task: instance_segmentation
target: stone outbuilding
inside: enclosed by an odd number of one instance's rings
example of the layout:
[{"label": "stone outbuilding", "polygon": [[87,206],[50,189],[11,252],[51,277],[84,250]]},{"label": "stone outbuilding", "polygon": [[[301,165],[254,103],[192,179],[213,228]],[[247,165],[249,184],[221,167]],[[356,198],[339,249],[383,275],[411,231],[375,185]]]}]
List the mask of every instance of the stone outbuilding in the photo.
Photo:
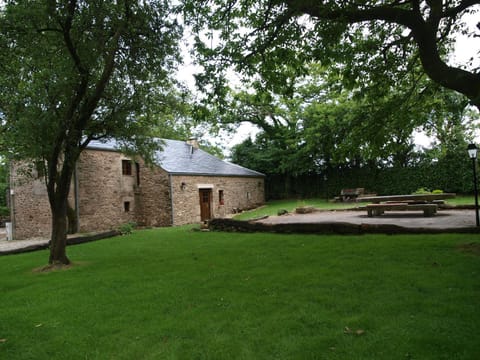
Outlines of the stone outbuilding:
[{"label": "stone outbuilding", "polygon": [[[83,151],[77,164],[69,200],[69,226],[76,232],[90,232],[116,229],[123,224],[131,222],[139,225],[156,227],[181,225],[206,221],[212,218],[224,217],[238,211],[256,207],[264,203],[264,174],[224,161],[200,149],[196,140],[183,141],[171,140],[163,140],[162,149],[155,154],[155,164],[149,167],[139,158],[127,156],[118,150],[115,142],[93,142]],[[10,191],[11,217],[14,240],[37,237],[49,237],[51,228],[51,218],[45,182],[42,174],[31,165],[29,171],[24,171],[25,165],[14,164],[11,168]]]}]

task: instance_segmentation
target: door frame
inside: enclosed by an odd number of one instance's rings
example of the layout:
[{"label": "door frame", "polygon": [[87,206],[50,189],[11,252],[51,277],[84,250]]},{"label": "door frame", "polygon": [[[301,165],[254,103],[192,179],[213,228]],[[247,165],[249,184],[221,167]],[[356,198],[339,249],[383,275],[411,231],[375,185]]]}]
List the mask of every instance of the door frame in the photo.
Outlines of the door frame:
[{"label": "door frame", "polygon": [[212,217],[212,203],[213,193],[212,188],[199,188],[199,194],[200,214],[200,218],[201,222],[207,221],[211,219]]}]

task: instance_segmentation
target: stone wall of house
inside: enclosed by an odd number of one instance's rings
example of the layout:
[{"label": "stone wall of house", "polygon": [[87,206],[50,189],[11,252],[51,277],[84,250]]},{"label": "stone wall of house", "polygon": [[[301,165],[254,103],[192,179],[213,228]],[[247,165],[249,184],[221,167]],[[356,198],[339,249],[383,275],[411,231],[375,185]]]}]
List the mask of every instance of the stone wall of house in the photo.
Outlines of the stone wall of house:
[{"label": "stone wall of house", "polygon": [[[134,222],[141,226],[168,226],[172,224],[169,178],[165,171],[157,167],[149,167],[140,159],[132,160],[119,152],[87,150],[83,154],[77,166],[78,176],[80,207],[80,231],[94,231],[114,229],[128,222]],[[122,170],[122,161],[131,161],[131,175],[124,174]]]},{"label": "stone wall of house", "polygon": [[85,150],[82,154],[77,164],[77,175],[79,207],[79,232],[86,232],[116,229],[122,224],[136,221],[136,208],[135,193],[137,181],[135,163],[131,162],[131,175],[122,174],[122,160],[131,161],[128,157],[120,153],[111,151]]},{"label": "stone wall of house", "polygon": [[[173,210],[174,214],[173,225],[179,225],[200,222],[200,200],[199,189],[211,189],[212,193],[211,212],[212,218],[224,217],[240,210],[250,209],[259,206],[265,202],[264,188],[264,177],[229,177],[176,175],[172,177],[173,201]],[[221,201],[220,196],[221,191],[223,194],[223,201]]]},{"label": "stone wall of house", "polygon": [[[140,160],[131,162],[131,174],[124,174],[122,161],[131,161],[128,157],[118,152],[88,149],[83,152],[77,164],[77,176],[71,187],[69,202],[71,207],[75,209],[75,199],[78,199],[79,232],[89,232],[116,229],[121,225],[128,222],[135,222],[142,226],[166,226],[187,224],[200,222],[200,189],[212,189],[211,214],[213,218],[223,217],[241,210],[252,208],[264,203],[264,177],[240,177],[190,176],[170,175],[159,167],[149,168]],[[20,170],[20,164],[12,168],[11,187],[14,191],[12,198],[12,219],[15,228],[14,237],[18,239],[37,237],[49,237],[51,228],[51,218],[46,188],[42,177],[30,170],[30,176],[25,176],[26,171]]]},{"label": "stone wall of house", "polygon": [[32,164],[22,163],[12,163],[10,170],[10,188],[12,189],[10,197],[11,220],[15,229],[13,235],[15,239],[21,239],[41,237],[44,238],[50,236],[51,224],[51,217],[47,191],[44,179],[36,170]]},{"label": "stone wall of house", "polygon": [[135,203],[137,207],[136,216],[136,222],[142,226],[172,226],[172,221],[171,202],[169,176],[167,172],[158,167],[149,167],[144,165],[143,161],[139,161],[140,169],[140,179],[137,190]]},{"label": "stone wall of house", "polygon": [[[77,165],[77,177],[72,182],[69,199],[69,206],[75,210],[75,199],[78,199],[79,232],[89,232],[116,229],[122,224],[136,221],[136,185],[137,181],[135,163],[132,164],[132,175],[122,175],[122,160],[130,160],[126,156],[117,152],[107,151],[85,150],[81,155]],[[43,178],[39,177],[35,169],[31,164],[18,163],[12,166],[11,187],[14,191],[12,198],[12,217],[14,225],[14,239],[22,239],[40,237],[49,237],[51,230],[51,216],[45,183]],[[77,184],[78,193],[75,194],[75,180]]]}]

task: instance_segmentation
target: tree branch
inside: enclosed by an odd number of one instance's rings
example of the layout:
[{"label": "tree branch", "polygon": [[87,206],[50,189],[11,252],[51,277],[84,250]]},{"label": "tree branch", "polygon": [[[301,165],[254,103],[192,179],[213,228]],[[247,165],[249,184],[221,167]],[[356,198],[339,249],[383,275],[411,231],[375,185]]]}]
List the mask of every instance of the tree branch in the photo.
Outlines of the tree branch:
[{"label": "tree branch", "polygon": [[[244,57],[245,60],[259,53],[263,54],[264,52],[271,44],[276,38],[278,34],[282,31],[284,26],[291,18],[294,13],[293,11],[289,11],[287,10],[282,16],[276,19],[274,29],[267,35],[266,40],[262,42],[261,46],[250,52]],[[246,40],[252,37],[257,33],[261,32],[270,28],[271,24],[267,23],[266,18],[261,28],[257,28],[245,37]]]},{"label": "tree branch", "polygon": [[81,109],[81,114],[82,120],[78,125],[80,129],[84,127],[97,105],[110,79],[115,68],[115,58],[119,49],[121,35],[123,35],[131,14],[126,3],[125,15],[125,19],[121,21],[111,41],[112,43],[105,56],[105,63],[100,77],[95,86],[94,94],[84,104]]},{"label": "tree branch", "polygon": [[54,28],[46,27],[48,28],[43,28],[37,29],[38,34],[39,33],[50,32],[54,32],[63,33],[63,30],[62,29]]},{"label": "tree branch", "polygon": [[462,12],[473,5],[480,4],[480,0],[463,0],[459,5],[453,8],[449,8],[444,11],[442,15],[444,17],[453,17]]},{"label": "tree branch", "polygon": [[341,7],[334,9],[330,6],[321,3],[313,5],[312,2],[306,2],[295,0],[286,0],[288,7],[296,12],[310,15],[314,18],[326,20],[330,20],[349,23],[354,23],[366,21],[380,20],[392,23],[396,23],[407,27],[411,27],[416,18],[413,10],[406,10],[403,4],[399,2],[399,7],[388,5],[384,5],[367,8],[360,8],[357,6],[345,7]]},{"label": "tree branch", "polygon": [[81,76],[85,76],[89,73],[84,67],[73,43],[71,36],[71,32],[73,20],[75,12],[76,4],[76,0],[70,0],[67,9],[67,16],[65,21],[62,25],[64,40],[65,44],[73,60],[75,65]]},{"label": "tree branch", "polygon": [[421,61],[425,72],[436,82],[447,88],[455,90],[469,97],[473,104],[480,108],[480,74],[449,66],[441,59],[438,48],[437,35],[441,18],[449,15],[453,16],[473,5],[480,3],[480,0],[463,0],[457,7],[441,12],[440,0],[428,0],[428,4],[432,8],[431,16],[426,22],[422,17],[419,0],[409,2],[411,9],[405,9],[405,4],[399,5],[381,5],[368,8],[361,8],[357,5],[348,6],[348,4],[334,9],[328,4],[319,3],[308,1],[284,0],[289,7],[299,13],[307,14],[315,19],[348,23],[355,23],[367,21],[383,21],[404,26],[410,29],[418,47]]}]

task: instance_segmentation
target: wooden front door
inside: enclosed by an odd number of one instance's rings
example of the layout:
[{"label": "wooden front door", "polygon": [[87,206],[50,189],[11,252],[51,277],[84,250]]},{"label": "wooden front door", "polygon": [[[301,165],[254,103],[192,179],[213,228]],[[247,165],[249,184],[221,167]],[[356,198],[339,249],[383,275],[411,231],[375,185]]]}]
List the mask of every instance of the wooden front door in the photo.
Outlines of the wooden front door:
[{"label": "wooden front door", "polygon": [[211,210],[212,190],[210,189],[201,189],[199,190],[201,217],[201,222],[206,221],[211,219]]}]

